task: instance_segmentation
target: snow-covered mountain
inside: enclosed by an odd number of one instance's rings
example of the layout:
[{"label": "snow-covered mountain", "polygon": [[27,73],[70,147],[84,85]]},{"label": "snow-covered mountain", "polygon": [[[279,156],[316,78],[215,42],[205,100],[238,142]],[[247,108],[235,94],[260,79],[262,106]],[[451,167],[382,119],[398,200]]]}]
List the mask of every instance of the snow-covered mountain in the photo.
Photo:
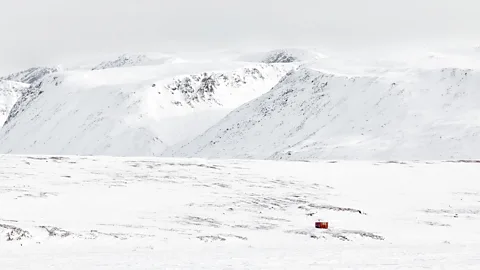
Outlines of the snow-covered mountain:
[{"label": "snow-covered mountain", "polygon": [[0,127],[2,127],[6,120],[10,112],[10,111],[21,95],[21,91],[29,87],[29,85],[23,83],[11,81],[4,80],[0,80]]},{"label": "snow-covered mountain", "polygon": [[172,63],[179,63],[184,62],[184,60],[165,54],[122,54],[117,59],[105,61],[99,64],[92,68],[92,70],[97,70],[113,68],[126,67],[140,66],[155,65],[167,64]]},{"label": "snow-covered mountain", "polygon": [[159,155],[166,147],[183,141],[187,141],[200,134],[238,106],[268,91],[290,70],[297,66],[289,64],[230,63],[175,63],[156,65],[144,65],[96,70],[77,70],[57,73],[48,75],[41,81],[24,91],[12,110],[5,126],[0,131],[0,152],[5,153],[103,155]]},{"label": "snow-covered mountain", "polygon": [[28,84],[34,84],[38,82],[45,76],[56,72],[61,71],[61,69],[60,68],[48,67],[34,67],[18,72],[14,73],[2,78],[0,78],[0,80],[6,80],[20,82]]},{"label": "snow-covered mountain", "polygon": [[229,51],[218,54],[157,54],[153,53],[125,54],[111,60],[64,70],[47,69],[43,71],[19,73],[8,77],[33,83],[16,91],[3,111],[6,124],[0,131],[0,153],[114,155],[145,155],[296,159],[350,158],[355,159],[404,159],[473,158],[478,150],[479,108],[475,102],[479,94],[476,88],[479,83],[480,57],[472,48],[405,56],[404,60],[393,57],[363,59],[352,57],[326,56],[314,49],[283,49],[251,53]]},{"label": "snow-covered mountain", "polygon": [[320,159],[417,159],[480,158],[480,93],[478,89],[480,82],[480,74],[479,70],[454,68],[394,70],[390,72],[382,71],[381,75],[363,75],[333,74],[310,67],[304,67],[289,73],[275,88],[266,94],[238,108],[209,130],[192,141],[180,147],[174,147],[166,151],[165,155],[225,158]]},{"label": "snow-covered mountain", "polygon": [[237,59],[241,61],[251,62],[272,63],[284,63],[305,62],[309,62],[316,61],[321,59],[326,58],[326,56],[314,49],[288,48],[279,49],[262,52],[254,52],[241,55]]}]

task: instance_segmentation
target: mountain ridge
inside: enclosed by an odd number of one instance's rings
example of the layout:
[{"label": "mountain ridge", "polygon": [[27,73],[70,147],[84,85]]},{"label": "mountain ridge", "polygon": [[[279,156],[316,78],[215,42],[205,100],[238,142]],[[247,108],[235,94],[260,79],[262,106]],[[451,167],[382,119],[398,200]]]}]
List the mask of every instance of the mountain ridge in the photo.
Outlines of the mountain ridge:
[{"label": "mountain ridge", "polygon": [[[480,118],[480,107],[473,100],[480,98],[480,94],[475,90],[480,83],[480,72],[471,69],[449,68],[442,68],[431,70],[410,70],[402,75],[386,76],[354,76],[330,74],[306,66],[288,74],[268,93],[239,107],[201,135],[186,144],[168,149],[165,156],[216,158],[291,159],[407,159],[478,158],[480,143],[480,124],[475,124]],[[429,99],[428,105],[423,101]]]},{"label": "mountain ridge", "polygon": [[0,80],[4,80],[13,81],[29,84],[35,84],[39,82],[42,78],[49,74],[51,74],[62,70],[61,68],[49,67],[33,67],[17,72],[13,73],[3,77],[0,77]]},{"label": "mountain ridge", "polygon": [[[159,155],[167,146],[188,139],[214,123],[238,105],[266,92],[295,65],[254,63],[247,65],[242,63],[226,66],[222,64],[210,66],[201,63],[196,66],[190,64],[173,64],[157,66],[141,66],[94,70],[69,71],[46,75],[36,86],[25,91],[12,110],[6,125],[0,131],[0,152],[7,153],[67,154],[98,155],[141,155],[154,156]],[[203,69],[207,71],[186,75],[186,65],[191,71]]]}]

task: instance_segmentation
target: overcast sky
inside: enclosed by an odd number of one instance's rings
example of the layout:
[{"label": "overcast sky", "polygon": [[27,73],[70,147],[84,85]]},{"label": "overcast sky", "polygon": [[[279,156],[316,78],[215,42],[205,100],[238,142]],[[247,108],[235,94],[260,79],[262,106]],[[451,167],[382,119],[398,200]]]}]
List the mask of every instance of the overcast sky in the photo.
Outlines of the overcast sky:
[{"label": "overcast sky", "polygon": [[365,48],[381,44],[396,45],[412,42],[421,43],[435,41],[478,40],[480,36],[480,0],[186,0],[0,0],[0,72],[4,73],[35,65],[53,64],[98,53],[131,51],[159,51],[177,49],[206,49],[250,46],[272,46],[317,45],[324,47],[344,49]]}]

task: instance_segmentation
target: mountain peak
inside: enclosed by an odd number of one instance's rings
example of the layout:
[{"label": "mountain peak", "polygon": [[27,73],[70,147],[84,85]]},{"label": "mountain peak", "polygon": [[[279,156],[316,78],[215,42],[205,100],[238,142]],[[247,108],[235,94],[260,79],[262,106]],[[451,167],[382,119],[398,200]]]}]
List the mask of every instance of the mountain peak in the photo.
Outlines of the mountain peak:
[{"label": "mountain peak", "polygon": [[310,62],[319,60],[325,58],[326,56],[313,49],[291,48],[286,48],[282,49],[278,49],[262,52],[258,52],[241,55],[238,59],[241,61],[251,62],[270,63],[268,64],[277,63],[289,63]]}]

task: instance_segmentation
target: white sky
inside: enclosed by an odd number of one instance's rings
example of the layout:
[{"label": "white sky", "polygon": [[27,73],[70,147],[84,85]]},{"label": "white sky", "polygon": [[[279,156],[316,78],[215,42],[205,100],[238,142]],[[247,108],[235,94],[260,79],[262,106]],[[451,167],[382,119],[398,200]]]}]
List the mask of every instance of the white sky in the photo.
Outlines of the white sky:
[{"label": "white sky", "polygon": [[249,46],[316,45],[323,47],[348,50],[410,43],[447,42],[458,40],[478,40],[480,36],[480,0],[474,0],[189,0],[0,0],[0,72],[4,73],[35,65],[55,64],[92,54],[131,51],[153,51],[193,49],[198,50]]}]

